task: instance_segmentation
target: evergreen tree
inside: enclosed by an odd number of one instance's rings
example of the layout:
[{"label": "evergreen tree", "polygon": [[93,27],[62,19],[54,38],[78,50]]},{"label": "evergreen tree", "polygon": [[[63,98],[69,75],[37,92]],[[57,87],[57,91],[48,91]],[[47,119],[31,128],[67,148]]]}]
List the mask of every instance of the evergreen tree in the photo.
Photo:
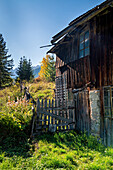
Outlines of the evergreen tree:
[{"label": "evergreen tree", "polygon": [[33,76],[32,65],[30,58],[28,62],[27,60],[24,55],[23,58],[21,57],[18,68],[16,74],[17,72],[17,74],[20,79],[20,81],[27,80],[28,82],[31,78],[35,77]]},{"label": "evergreen tree", "polygon": [[21,56],[20,61],[16,74],[17,72],[17,74],[21,81],[22,79],[23,81],[23,58]]},{"label": "evergreen tree", "polygon": [[46,79],[50,81],[55,81],[55,76],[56,72],[55,65],[54,56],[49,56],[49,60],[48,65],[46,72]]},{"label": "evergreen tree", "polygon": [[28,81],[33,78],[34,78],[32,67],[32,64],[30,58],[27,64],[27,73],[26,78],[27,76],[27,81]]},{"label": "evergreen tree", "polygon": [[0,87],[5,84],[8,83],[12,80],[11,77],[11,71],[13,67],[13,59],[10,59],[11,55],[7,55],[8,51],[6,48],[6,41],[5,43],[3,36],[2,38],[2,34],[0,34]]},{"label": "evergreen tree", "polygon": [[41,63],[41,69],[39,74],[41,78],[46,80],[49,81],[55,81],[55,75],[56,71],[55,66],[54,56],[46,55],[46,58],[43,58],[42,62]]}]

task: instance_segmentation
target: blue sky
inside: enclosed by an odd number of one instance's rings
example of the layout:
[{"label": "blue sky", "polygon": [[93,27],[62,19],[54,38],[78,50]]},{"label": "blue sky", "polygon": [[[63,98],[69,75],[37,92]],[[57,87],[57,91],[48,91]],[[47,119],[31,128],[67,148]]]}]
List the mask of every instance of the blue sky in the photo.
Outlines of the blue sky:
[{"label": "blue sky", "polygon": [[46,53],[49,49],[50,48],[46,48],[40,49],[40,46],[50,44],[52,37],[53,36],[67,26],[69,23],[71,21],[80,15],[99,4],[103,2],[103,0],[0,0],[0,32],[3,36],[7,44],[7,48],[9,49],[9,54],[11,54],[14,61],[15,67],[17,66],[19,61],[20,57],[25,56],[26,56],[28,60],[30,58],[34,66],[40,63],[43,57],[45,57]]}]

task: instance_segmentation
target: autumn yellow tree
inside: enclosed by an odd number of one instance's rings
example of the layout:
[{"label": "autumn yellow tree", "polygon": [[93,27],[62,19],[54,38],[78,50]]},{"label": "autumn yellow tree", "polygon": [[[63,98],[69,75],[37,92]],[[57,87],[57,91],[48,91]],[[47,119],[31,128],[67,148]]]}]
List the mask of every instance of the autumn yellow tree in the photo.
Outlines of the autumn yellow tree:
[{"label": "autumn yellow tree", "polygon": [[46,57],[42,59],[41,65],[41,69],[39,74],[40,78],[44,79],[48,81],[54,81],[55,79],[55,64],[54,57],[49,55],[46,55]]}]

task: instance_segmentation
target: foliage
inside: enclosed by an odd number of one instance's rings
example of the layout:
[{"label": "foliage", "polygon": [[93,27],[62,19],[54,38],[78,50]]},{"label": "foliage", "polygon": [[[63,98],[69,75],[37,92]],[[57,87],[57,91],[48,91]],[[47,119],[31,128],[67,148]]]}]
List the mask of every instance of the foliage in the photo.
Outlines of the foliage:
[{"label": "foliage", "polygon": [[50,99],[54,98],[55,94],[54,95],[55,83],[54,82],[50,82],[38,81],[37,83],[33,83],[28,85],[29,87],[29,91],[32,96],[36,101],[38,97],[40,100],[41,98],[46,99]]},{"label": "foliage", "polygon": [[[21,169],[25,169],[29,170],[34,169],[40,170],[49,169],[65,169],[69,170],[81,169],[81,170],[88,169],[88,170],[95,169],[95,170],[100,169],[113,169],[113,148],[107,148],[102,144],[100,140],[92,136],[87,137],[87,134],[78,134],[74,131],[61,132],[52,134],[44,134],[36,136],[32,142],[30,141],[28,133],[29,133],[30,123],[32,115],[32,110],[31,112],[32,102],[27,103],[27,104],[23,102],[19,103],[13,101],[13,99],[19,95],[19,84],[16,85],[0,90],[0,102],[1,106],[0,115],[0,170],[9,169],[14,170]],[[40,93],[45,94],[44,89],[48,94],[47,90],[52,89],[53,83],[38,82],[37,84],[30,84],[30,89],[34,95],[36,92],[41,91]],[[11,100],[10,102],[7,95],[11,95]]]},{"label": "foliage", "polygon": [[56,73],[55,69],[55,65],[54,56],[46,55],[46,58],[43,58],[42,62],[41,63],[41,69],[39,73],[39,76],[43,79],[44,79],[48,81],[55,81],[55,71]]},{"label": "foliage", "polygon": [[33,82],[40,82],[41,80],[40,76],[39,76],[33,80],[35,81]]},{"label": "foliage", "polygon": [[18,67],[17,72],[16,72],[21,81],[26,80],[28,81],[34,77],[33,75],[32,64],[30,58],[28,62],[27,60],[24,55],[23,58],[21,56],[20,62]]},{"label": "foliage", "polygon": [[[0,144],[2,151],[2,152],[6,152],[6,155],[11,156],[15,155],[13,154],[20,155],[29,155],[28,153],[29,147],[28,138],[30,131],[30,126],[32,115],[32,104],[31,102],[27,103],[26,102],[23,97],[23,99],[24,100],[19,100],[19,98],[22,98],[21,94],[20,96],[19,84],[18,83],[8,88],[6,88],[2,90],[0,90]],[[17,99],[15,103],[15,101],[18,97],[18,101]],[[7,97],[10,96],[11,96],[11,98]]]},{"label": "foliage", "polygon": [[4,85],[8,83],[8,85],[11,81],[12,83],[12,80],[10,76],[11,76],[11,71],[13,67],[13,59],[10,59],[11,55],[7,55],[8,51],[6,48],[6,41],[5,43],[3,36],[2,38],[2,34],[0,34],[0,88],[3,84]]}]

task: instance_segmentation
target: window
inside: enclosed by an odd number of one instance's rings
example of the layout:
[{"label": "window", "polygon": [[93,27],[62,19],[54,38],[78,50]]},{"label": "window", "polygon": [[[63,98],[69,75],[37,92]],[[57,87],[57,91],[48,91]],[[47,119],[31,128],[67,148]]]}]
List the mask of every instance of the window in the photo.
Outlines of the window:
[{"label": "window", "polygon": [[88,56],[89,54],[89,31],[87,31],[85,32],[80,34],[80,39],[79,52],[79,58],[83,58],[84,56]]},{"label": "window", "polygon": [[113,87],[108,87],[104,88],[104,111],[105,117],[113,117]]}]

